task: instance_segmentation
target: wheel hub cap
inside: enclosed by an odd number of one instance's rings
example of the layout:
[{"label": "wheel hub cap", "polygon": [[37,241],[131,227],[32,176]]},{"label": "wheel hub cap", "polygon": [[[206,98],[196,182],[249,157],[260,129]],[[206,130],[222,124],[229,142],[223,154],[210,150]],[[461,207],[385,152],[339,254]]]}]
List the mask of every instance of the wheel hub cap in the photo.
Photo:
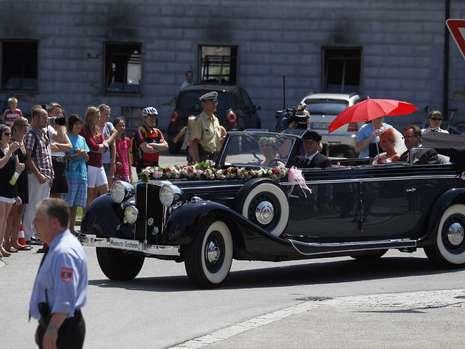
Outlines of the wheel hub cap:
[{"label": "wheel hub cap", "polygon": [[447,234],[449,242],[454,246],[457,246],[461,244],[464,240],[465,235],[465,231],[464,227],[459,223],[457,222],[450,225]]},{"label": "wheel hub cap", "polygon": [[257,206],[255,211],[255,215],[258,222],[262,225],[266,225],[272,222],[274,217],[274,208],[271,202],[267,201],[261,201]]},{"label": "wheel hub cap", "polygon": [[207,247],[207,256],[208,262],[213,264],[217,262],[220,258],[221,252],[219,247],[212,241],[210,241]]}]

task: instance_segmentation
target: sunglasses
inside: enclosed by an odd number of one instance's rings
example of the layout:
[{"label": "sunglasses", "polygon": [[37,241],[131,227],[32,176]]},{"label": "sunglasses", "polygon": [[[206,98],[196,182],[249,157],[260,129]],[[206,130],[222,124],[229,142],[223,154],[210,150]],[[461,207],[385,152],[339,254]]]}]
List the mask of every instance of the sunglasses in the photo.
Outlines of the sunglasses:
[{"label": "sunglasses", "polygon": [[444,119],[440,118],[431,118],[431,120],[437,121],[441,121]]},{"label": "sunglasses", "polygon": [[3,135],[7,136],[11,136],[11,133],[9,132],[4,132]]}]

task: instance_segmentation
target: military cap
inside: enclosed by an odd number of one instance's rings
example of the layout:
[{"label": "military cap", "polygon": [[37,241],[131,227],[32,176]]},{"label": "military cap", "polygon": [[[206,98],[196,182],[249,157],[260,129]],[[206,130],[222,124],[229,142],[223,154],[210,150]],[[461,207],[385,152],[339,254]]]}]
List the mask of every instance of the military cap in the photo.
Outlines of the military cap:
[{"label": "military cap", "polygon": [[199,97],[199,100],[203,102],[208,100],[216,102],[217,100],[218,94],[219,93],[215,91],[211,91],[207,93],[206,93]]},{"label": "military cap", "polygon": [[314,131],[307,130],[302,136],[302,139],[305,140],[313,140],[317,142],[320,142],[322,138],[322,136],[318,133]]}]

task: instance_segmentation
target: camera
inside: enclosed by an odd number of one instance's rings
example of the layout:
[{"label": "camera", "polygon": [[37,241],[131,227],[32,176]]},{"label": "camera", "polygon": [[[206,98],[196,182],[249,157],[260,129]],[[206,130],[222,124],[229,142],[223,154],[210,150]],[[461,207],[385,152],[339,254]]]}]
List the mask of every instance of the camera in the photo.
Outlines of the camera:
[{"label": "camera", "polygon": [[293,108],[287,108],[285,109],[276,111],[275,116],[278,120],[276,129],[279,131],[290,128],[297,129],[307,129],[307,125],[309,117],[309,113],[304,110],[297,109]]},{"label": "camera", "polygon": [[63,126],[67,125],[66,124],[66,120],[64,116],[60,116],[62,117],[49,117],[49,121],[53,126],[53,124]]}]

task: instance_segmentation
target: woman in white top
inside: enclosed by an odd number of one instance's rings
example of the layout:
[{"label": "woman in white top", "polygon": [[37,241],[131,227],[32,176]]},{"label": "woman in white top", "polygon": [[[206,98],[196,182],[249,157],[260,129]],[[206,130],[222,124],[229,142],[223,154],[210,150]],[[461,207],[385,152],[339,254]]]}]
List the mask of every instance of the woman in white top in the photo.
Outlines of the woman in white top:
[{"label": "woman in white top", "polygon": [[429,114],[427,119],[428,127],[424,129],[422,129],[422,134],[426,134],[431,132],[448,133],[450,133],[446,130],[441,128],[441,124],[443,119],[442,114],[440,111],[436,110],[434,111],[433,111]]}]

